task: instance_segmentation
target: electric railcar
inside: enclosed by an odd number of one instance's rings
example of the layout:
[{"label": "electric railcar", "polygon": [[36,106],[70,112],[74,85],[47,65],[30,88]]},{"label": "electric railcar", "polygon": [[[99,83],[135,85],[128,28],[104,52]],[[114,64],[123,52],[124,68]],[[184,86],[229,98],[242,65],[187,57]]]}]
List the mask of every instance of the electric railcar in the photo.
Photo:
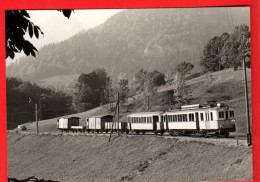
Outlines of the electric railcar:
[{"label": "electric railcar", "polygon": [[213,135],[223,135],[228,136],[230,132],[235,132],[235,112],[233,108],[230,108],[221,103],[216,105],[218,106],[213,107],[197,105],[191,105],[183,106],[179,109],[177,109],[165,112],[160,112],[138,113],[132,114],[127,116],[130,127],[130,131],[134,132],[138,134],[141,132],[144,133],[148,131],[152,131],[158,134],[159,132],[162,136],[166,131],[171,135],[187,135],[195,133],[198,133],[204,136]]}]

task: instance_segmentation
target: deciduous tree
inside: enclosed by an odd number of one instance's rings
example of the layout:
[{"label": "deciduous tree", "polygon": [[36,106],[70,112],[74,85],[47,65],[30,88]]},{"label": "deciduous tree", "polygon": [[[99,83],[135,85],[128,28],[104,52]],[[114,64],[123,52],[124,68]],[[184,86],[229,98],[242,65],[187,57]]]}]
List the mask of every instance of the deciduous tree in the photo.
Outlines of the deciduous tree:
[{"label": "deciduous tree", "polygon": [[[34,36],[38,39],[39,39],[39,35],[43,33],[39,26],[36,25],[31,21],[30,16],[26,10],[9,10],[5,12],[5,32],[6,38],[5,42],[6,46],[6,58],[11,57],[9,58],[14,59],[15,55],[15,53],[19,53],[23,51],[27,56],[31,55],[35,57],[38,51],[31,42],[25,39],[24,36],[25,36],[27,32],[31,38]],[[69,18],[73,10],[57,10],[62,12],[65,17]]]}]

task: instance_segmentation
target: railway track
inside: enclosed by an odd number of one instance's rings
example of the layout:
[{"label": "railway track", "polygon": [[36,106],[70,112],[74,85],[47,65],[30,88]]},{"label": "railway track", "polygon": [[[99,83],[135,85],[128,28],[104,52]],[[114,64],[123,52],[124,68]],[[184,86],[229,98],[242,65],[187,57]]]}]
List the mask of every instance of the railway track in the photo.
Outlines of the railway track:
[{"label": "railway track", "polygon": [[[169,140],[173,139],[174,140],[190,142],[189,141],[197,142],[208,143],[216,145],[243,146],[247,146],[247,139],[245,135],[239,135],[238,140],[238,144],[237,141],[236,136],[231,135],[227,138],[220,136],[216,138],[217,137],[210,137],[206,138],[198,135],[182,136],[172,136],[168,134],[167,133],[162,136],[158,135],[156,135],[153,133],[140,134],[138,135],[134,133],[130,133],[128,134],[124,133],[119,135],[118,137],[115,131],[112,135],[112,140],[119,137],[154,137],[163,138]],[[110,134],[110,133],[79,133],[67,132],[69,133],[63,132],[64,133],[58,132],[40,132],[39,135],[42,136],[46,135],[57,136],[88,136],[101,137],[105,137],[109,138]],[[37,134],[35,132],[25,131],[18,131],[20,132],[14,131],[8,131],[8,133],[15,133],[23,135],[33,135]]]}]

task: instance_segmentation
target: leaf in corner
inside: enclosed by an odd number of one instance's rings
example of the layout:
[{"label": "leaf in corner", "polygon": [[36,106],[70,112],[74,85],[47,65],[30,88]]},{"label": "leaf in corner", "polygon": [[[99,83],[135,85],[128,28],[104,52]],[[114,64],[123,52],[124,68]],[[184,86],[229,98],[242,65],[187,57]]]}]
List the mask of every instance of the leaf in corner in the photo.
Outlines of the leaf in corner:
[{"label": "leaf in corner", "polygon": [[29,57],[30,52],[29,48],[30,49],[29,47],[23,47],[23,50],[27,57],[28,55]]},{"label": "leaf in corner", "polygon": [[71,14],[72,10],[62,10],[63,13],[66,18],[67,16],[68,20]]},{"label": "leaf in corner", "polygon": [[31,54],[32,56],[36,57],[36,55],[34,51],[32,49]]},{"label": "leaf in corner", "polygon": [[28,22],[29,26],[28,28],[30,37],[32,38],[33,34],[33,27],[31,23],[32,22]]},{"label": "leaf in corner", "polygon": [[34,26],[34,33],[37,39],[39,39],[39,34],[38,30],[36,26]]}]

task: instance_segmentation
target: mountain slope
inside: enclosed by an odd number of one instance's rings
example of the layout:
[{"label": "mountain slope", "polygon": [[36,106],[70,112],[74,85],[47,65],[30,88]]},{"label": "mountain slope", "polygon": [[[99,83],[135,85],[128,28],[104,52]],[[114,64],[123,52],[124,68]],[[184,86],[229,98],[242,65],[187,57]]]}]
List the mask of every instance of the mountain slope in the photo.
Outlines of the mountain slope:
[{"label": "mountain slope", "polygon": [[[68,75],[82,72],[86,73],[98,68],[105,68],[110,75],[115,78],[122,72],[127,74],[130,79],[135,74],[136,70],[143,67],[148,70],[152,70],[157,69],[162,72],[166,73],[173,69],[176,64],[184,60],[191,62],[197,66],[204,46],[209,39],[216,35],[219,35],[230,30],[230,22],[227,16],[225,8],[195,8],[191,9],[133,9],[123,11],[113,16],[103,24],[97,27],[84,32],[79,33],[71,38],[62,42],[45,46],[41,49],[36,59],[29,57],[24,57],[20,59],[18,63],[14,63],[7,68],[7,76],[17,76],[24,79],[32,81],[37,81],[59,75]],[[244,23],[249,24],[249,13],[245,11],[238,12],[233,10],[234,23]]]},{"label": "mountain slope", "polygon": [[[244,86],[241,81],[243,77],[242,71],[233,71],[232,69],[228,69],[217,72],[211,73],[207,75],[203,75],[199,77],[186,81],[188,94],[185,98],[188,103],[186,104],[202,104],[208,101],[216,100],[218,102],[223,102],[230,107],[235,108],[236,127],[238,132],[244,135],[247,130],[246,114],[246,110],[244,94]],[[146,101],[142,94],[138,94],[133,97],[129,98],[125,106],[120,106],[120,113],[121,121],[126,121],[126,115],[130,114],[130,113],[146,111],[147,108]],[[175,106],[168,103],[164,96],[168,91],[173,89],[173,85],[167,85],[158,87],[158,95],[150,97],[150,111],[168,110]],[[76,116],[81,118],[81,124],[85,125],[86,118],[97,115],[107,114],[108,105],[105,105],[80,113],[73,114],[69,116]],[[58,118],[52,118],[54,119],[43,120],[39,122],[39,127],[41,132],[57,132],[56,123]],[[248,74],[249,100],[251,106],[251,70],[247,69]],[[31,131],[36,131],[36,122],[31,123],[25,123],[26,127]],[[251,107],[250,108],[250,113],[252,113]],[[115,114],[110,112],[109,112],[109,114]]]}]

